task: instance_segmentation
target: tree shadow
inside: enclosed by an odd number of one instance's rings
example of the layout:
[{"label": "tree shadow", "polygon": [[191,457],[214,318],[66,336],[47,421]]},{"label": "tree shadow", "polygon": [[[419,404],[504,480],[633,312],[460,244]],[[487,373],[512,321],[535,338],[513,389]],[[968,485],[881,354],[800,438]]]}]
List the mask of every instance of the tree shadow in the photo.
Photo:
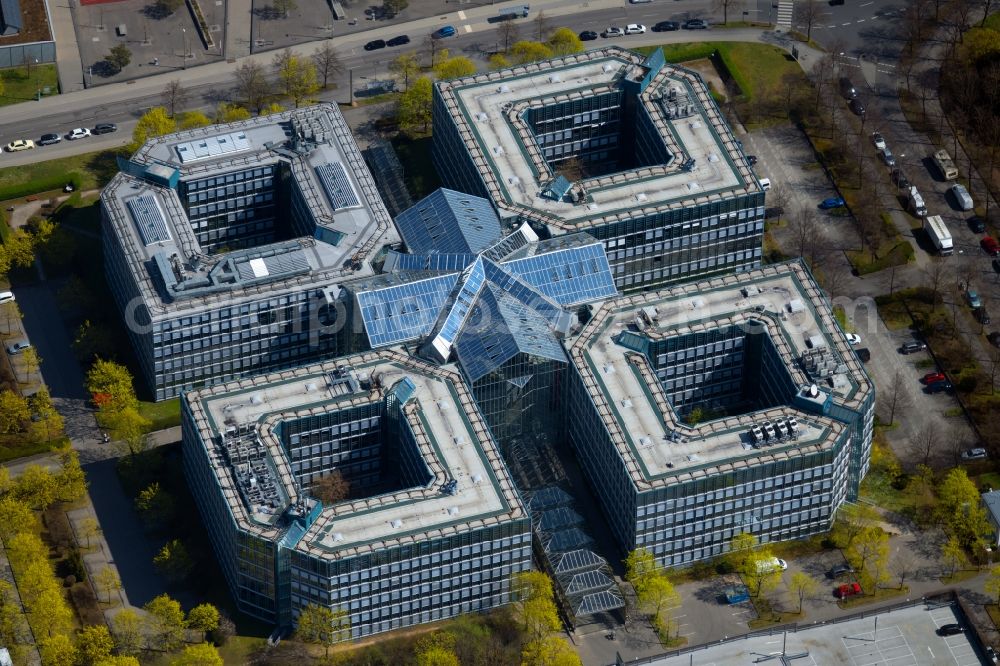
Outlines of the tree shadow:
[{"label": "tree shadow", "polygon": [[273,6],[267,4],[267,6],[256,8],[253,11],[254,16],[259,19],[269,21],[282,19],[287,17],[285,14]]},{"label": "tree shadow", "polygon": [[121,71],[106,60],[99,60],[92,65],[91,71],[94,76],[105,78],[111,77],[119,73]]},{"label": "tree shadow", "polygon": [[155,3],[143,7],[141,11],[142,15],[150,19],[157,20],[161,20],[166,18],[173,14],[173,12],[163,5]]}]

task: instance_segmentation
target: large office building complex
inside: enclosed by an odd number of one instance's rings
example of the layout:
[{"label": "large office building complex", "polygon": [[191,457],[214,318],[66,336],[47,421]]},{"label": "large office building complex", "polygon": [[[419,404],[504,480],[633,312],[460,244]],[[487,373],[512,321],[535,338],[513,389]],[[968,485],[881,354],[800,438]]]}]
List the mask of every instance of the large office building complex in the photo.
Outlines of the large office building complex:
[{"label": "large office building complex", "polygon": [[694,278],[751,269],[760,265],[764,216],[764,191],[699,74],[666,63],[660,50],[647,57],[616,47],[605,47],[578,54],[437,83],[434,90],[434,164],[447,187],[488,198],[509,229],[527,222],[541,238],[585,232],[603,242],[619,289],[625,292],[682,282]]},{"label": "large office building complex", "polygon": [[335,105],[325,104],[233,123],[200,128],[152,139],[140,148],[101,194],[106,275],[113,295],[122,311],[145,379],[157,401],[178,395],[182,390],[343,354],[345,314],[338,297],[343,280],[373,272],[386,247],[399,240],[344,118]]},{"label": "large office building complex", "polygon": [[834,318],[830,307],[802,263],[776,265],[666,290],[610,300],[597,307],[592,320],[567,344],[573,370],[565,406],[569,436],[622,550],[645,547],[664,565],[680,565],[724,553],[735,533],[750,532],[763,541],[790,539],[828,530],[835,512],[844,501],[855,499],[870,460],[875,396],[873,386]]},{"label": "large office building complex", "polygon": [[[284,628],[290,626],[303,606],[314,604],[345,612],[344,637],[359,637],[507,604],[512,574],[531,568],[530,519],[469,388],[458,373],[417,360],[396,351],[384,350],[349,356],[342,359],[186,392],[182,399],[184,468],[232,595],[241,611]],[[350,498],[324,506],[309,489],[336,468],[351,485]]]}]

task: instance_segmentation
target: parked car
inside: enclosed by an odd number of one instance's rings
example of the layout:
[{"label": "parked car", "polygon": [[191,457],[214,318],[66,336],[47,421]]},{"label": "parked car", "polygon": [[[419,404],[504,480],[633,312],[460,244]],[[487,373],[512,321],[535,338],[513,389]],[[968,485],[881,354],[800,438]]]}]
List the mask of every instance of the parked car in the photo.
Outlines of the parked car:
[{"label": "parked car", "polygon": [[987,337],[988,341],[996,347],[1000,347],[1000,332],[995,331],[988,334]]},{"label": "parked car", "polygon": [[858,116],[862,116],[866,114],[866,109],[863,103],[859,100],[855,98],[856,99],[852,99],[849,105],[850,109],[854,114]]},{"label": "parked car", "polygon": [[578,35],[581,41],[589,41],[596,40],[599,36],[597,32],[588,30],[582,32]]},{"label": "parked car", "polygon": [[400,46],[405,45],[410,43],[410,38],[406,35],[401,35],[391,39],[386,42],[387,46],[392,47]]},{"label": "parked car", "polygon": [[920,341],[911,341],[903,344],[900,348],[900,352],[904,354],[909,354],[916,353],[922,351],[926,349],[926,344]]},{"label": "parked car", "polygon": [[974,201],[966,188],[960,184],[954,184],[948,189],[954,199],[960,210],[965,211],[972,210],[974,207]]},{"label": "parked car", "polygon": [[21,339],[14,342],[7,346],[6,350],[9,355],[16,355],[21,353],[32,346],[28,340]]},{"label": "parked car", "polygon": [[954,389],[950,381],[946,380],[941,380],[928,384],[925,389],[926,392],[931,393],[949,392]]},{"label": "parked car", "polygon": [[703,19],[690,19],[683,24],[683,28],[689,30],[708,29],[709,25],[707,21]]},{"label": "parked car", "polygon": [[861,344],[862,340],[861,336],[855,333],[846,333],[845,335],[848,341],[852,345],[857,345]]},{"label": "parked car", "polygon": [[888,148],[883,136],[877,131],[872,133],[872,138],[874,145],[877,150],[882,150]]},{"label": "parked car", "polygon": [[975,447],[977,448],[971,448],[964,451],[960,454],[961,460],[977,460],[986,459],[988,456],[987,452],[985,448]]},{"label": "parked car", "polygon": [[643,34],[647,31],[645,25],[641,24],[628,24],[625,29],[625,35],[639,34]]},{"label": "parked car", "polygon": [[946,380],[947,378],[945,374],[941,372],[933,372],[925,374],[920,381],[925,384],[935,383],[934,382]]},{"label": "parked car", "polygon": [[896,163],[894,156],[890,149],[887,147],[883,147],[879,152],[879,157],[886,165],[890,167],[895,167]]},{"label": "parked car", "polygon": [[984,307],[980,307],[975,309],[973,313],[975,317],[980,323],[984,325],[988,325],[991,323],[991,319],[987,309]]},{"label": "parked car", "polygon": [[99,123],[94,126],[91,132],[94,135],[98,135],[116,132],[117,130],[117,125],[113,123]]},{"label": "parked car", "polygon": [[845,200],[841,197],[838,196],[825,199],[818,205],[818,209],[827,210],[845,206]]},{"label": "parked car", "polygon": [[849,573],[854,573],[854,568],[850,565],[845,563],[833,566],[828,573],[829,578],[836,578],[842,575]]},{"label": "parked car", "polygon": [[786,561],[780,558],[772,557],[771,558],[759,560],[756,564],[757,570],[762,573],[767,573],[786,570],[788,566]]},{"label": "parked car", "polygon": [[32,149],[36,146],[33,141],[28,139],[18,139],[7,144],[6,149],[9,152],[17,152]]},{"label": "parked car", "polygon": [[855,582],[851,583],[843,584],[836,588],[834,593],[836,597],[843,599],[860,594],[861,594],[862,589],[859,583]]},{"label": "parked car", "polygon": [[847,77],[840,77],[839,82],[840,92],[845,99],[851,100],[857,97],[857,92],[851,80]]},{"label": "parked car", "polygon": [[950,636],[964,633],[964,628],[959,624],[951,623],[949,624],[945,624],[938,628],[937,634],[941,636]]},{"label": "parked car", "polygon": [[757,156],[753,155],[747,155],[746,157],[747,161],[750,166],[753,166],[757,164],[758,160]]},{"label": "parked car", "polygon": [[680,23],[673,21],[661,21],[652,26],[652,32],[678,31],[680,27]]},{"label": "parked car", "polygon": [[0,304],[15,301],[15,295],[10,291],[0,291]]},{"label": "parked car", "polygon": [[624,33],[622,29],[616,26],[610,26],[602,32],[601,36],[605,38],[618,37],[624,36]]},{"label": "parked car", "polygon": [[378,39],[367,42],[364,46],[364,50],[369,51],[377,50],[382,49],[386,47],[386,41],[384,40]]},{"label": "parked car", "polygon": [[975,233],[984,233],[986,230],[986,225],[984,220],[978,215],[975,215],[968,219],[968,224],[971,230]]},{"label": "parked car", "polygon": [[743,585],[739,585],[731,588],[727,588],[724,593],[725,598],[728,604],[735,604],[748,601],[750,597],[749,592],[747,587]]},{"label": "parked car", "polygon": [[908,191],[911,185],[911,183],[902,171],[902,170],[897,167],[891,171],[891,178],[894,184],[896,184],[897,188]]},{"label": "parked car", "polygon": [[453,26],[449,25],[445,25],[432,34],[433,38],[439,39],[453,36],[456,34],[456,30]]},{"label": "parked car", "polygon": [[87,128],[73,128],[65,137],[70,140],[75,140],[90,137],[92,132]]},{"label": "parked car", "polygon": [[992,646],[987,646],[985,649],[985,655],[988,660],[992,663],[998,663],[998,658],[997,654],[995,650]]},{"label": "parked car", "polygon": [[980,242],[982,249],[991,256],[997,256],[1000,252],[1000,244],[990,236],[985,236]]},{"label": "parked car", "polygon": [[1000,259],[993,259],[992,261],[992,265],[993,269],[995,272],[1000,273]]},{"label": "parked car", "polygon": [[968,289],[965,294],[967,299],[969,303],[972,308],[978,308],[982,306],[981,300],[977,292],[972,289]]},{"label": "parked car", "polygon": [[51,145],[59,143],[62,139],[58,134],[52,133],[48,133],[42,135],[39,140],[37,145],[42,146],[47,145]]},{"label": "parked car", "polygon": [[865,348],[856,348],[855,351],[856,356],[864,363],[870,362],[871,358],[871,353],[869,349]]}]

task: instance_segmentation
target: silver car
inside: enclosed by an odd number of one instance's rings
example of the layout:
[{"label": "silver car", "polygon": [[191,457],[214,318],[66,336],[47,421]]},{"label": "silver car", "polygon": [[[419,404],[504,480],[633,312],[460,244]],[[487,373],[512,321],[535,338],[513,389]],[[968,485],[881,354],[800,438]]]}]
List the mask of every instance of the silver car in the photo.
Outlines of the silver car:
[{"label": "silver car", "polygon": [[31,343],[27,340],[22,339],[14,342],[7,346],[6,350],[9,355],[16,355],[21,353],[27,349],[31,347]]}]

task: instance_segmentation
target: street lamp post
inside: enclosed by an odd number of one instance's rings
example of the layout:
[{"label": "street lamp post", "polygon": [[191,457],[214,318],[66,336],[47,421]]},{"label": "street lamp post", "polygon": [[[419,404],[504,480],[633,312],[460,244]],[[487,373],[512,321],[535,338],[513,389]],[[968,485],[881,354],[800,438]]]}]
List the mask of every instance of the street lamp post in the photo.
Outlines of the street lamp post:
[{"label": "street lamp post", "polygon": [[37,58],[34,58],[35,73],[36,85],[36,98],[39,102],[41,99],[41,88],[40,86],[38,69],[39,61]]},{"label": "street lamp post", "polygon": [[184,49],[182,54],[183,62],[183,69],[187,70],[186,69],[188,48],[187,44],[186,29],[182,27],[182,32]]}]

